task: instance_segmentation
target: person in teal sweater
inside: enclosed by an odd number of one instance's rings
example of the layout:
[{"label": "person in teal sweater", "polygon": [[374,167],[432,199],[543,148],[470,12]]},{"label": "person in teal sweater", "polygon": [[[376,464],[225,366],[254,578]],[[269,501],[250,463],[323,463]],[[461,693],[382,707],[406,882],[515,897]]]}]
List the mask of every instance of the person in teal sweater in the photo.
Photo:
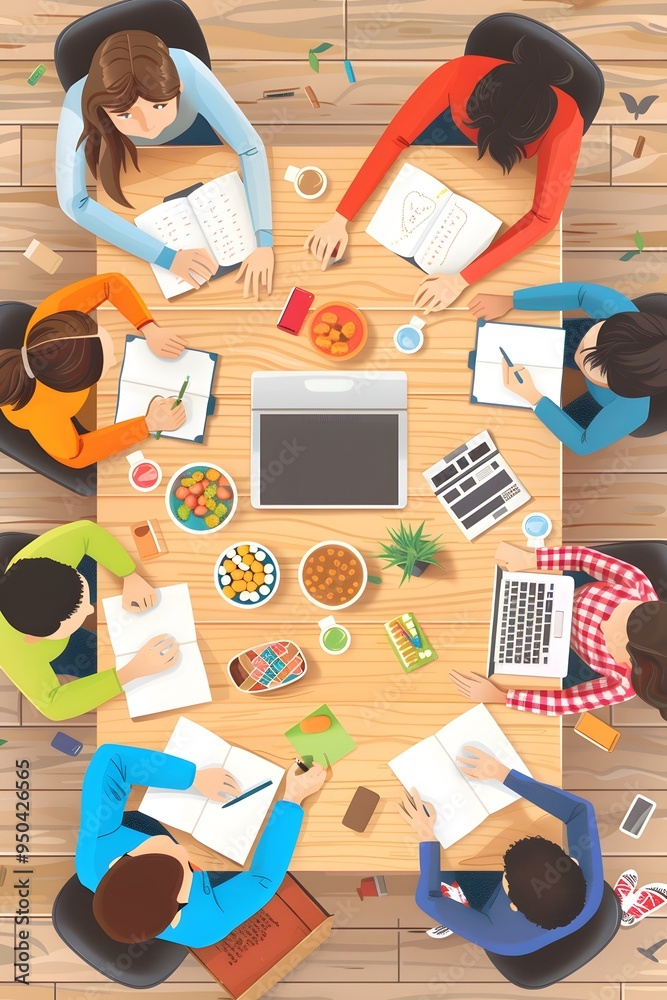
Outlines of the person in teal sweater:
[{"label": "person in teal sweater", "polygon": [[98,923],[112,939],[129,944],[158,938],[198,949],[217,943],[263,907],[276,894],[287,872],[303,821],[302,801],[322,787],[327,773],[317,762],[304,774],[295,763],[288,772],[283,800],[275,803],[248,870],[239,873],[195,870],[189,862],[187,850],[176,842],[161,824],[138,811],[125,811],[133,785],[192,791],[221,804],[241,791],[233,775],[220,766],[198,770],[193,762],[153,750],[108,744],[97,749],[90,763],[83,782],[80,831],[75,856],[76,873],[81,883],[94,893],[93,912]]},{"label": "person in teal sweater", "polygon": [[[667,391],[667,318],[647,312],[640,312],[631,300],[614,289],[590,283],[567,282],[517,290],[513,296],[480,294],[471,301],[469,308],[478,319],[497,320],[512,309],[542,311],[584,310],[593,321],[564,319],[566,334],[564,366],[583,372],[588,392],[563,409],[538,391],[528,370],[518,366],[512,368],[503,360],[505,386],[529,403],[540,420],[576,455],[589,455],[607,447],[641,427],[647,421],[652,398]],[[514,372],[520,372],[523,384],[513,377]]]}]

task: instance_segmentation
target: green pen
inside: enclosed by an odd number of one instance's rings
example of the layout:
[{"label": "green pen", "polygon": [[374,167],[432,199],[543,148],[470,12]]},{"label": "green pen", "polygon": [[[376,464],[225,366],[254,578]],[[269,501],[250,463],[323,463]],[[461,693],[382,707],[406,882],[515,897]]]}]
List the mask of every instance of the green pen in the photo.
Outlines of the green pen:
[{"label": "green pen", "polygon": [[[185,392],[190,380],[189,374],[184,381],[181,387],[177,397],[172,407],[172,411],[181,403]],[[158,440],[160,439],[162,431],[158,430],[155,435],[155,439]]]}]

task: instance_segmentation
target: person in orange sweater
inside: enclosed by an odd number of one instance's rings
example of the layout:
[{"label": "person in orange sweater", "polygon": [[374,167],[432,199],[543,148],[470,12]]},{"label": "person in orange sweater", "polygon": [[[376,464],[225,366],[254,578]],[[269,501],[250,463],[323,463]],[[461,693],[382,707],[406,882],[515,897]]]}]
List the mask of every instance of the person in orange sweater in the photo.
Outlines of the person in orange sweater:
[{"label": "person in orange sweater", "polygon": [[134,328],[141,331],[153,353],[162,358],[177,358],[187,345],[181,338],[157,326],[142,299],[128,280],[119,273],[109,273],[81,280],[46,298],[30,318],[22,350],[0,349],[0,409],[9,422],[30,432],[41,448],[64,466],[82,468],[114,455],[145,440],[152,432],[178,429],[186,419],[185,407],[181,405],[172,410],[174,399],[157,398],[152,401],[146,415],[80,434],[73,420],[85,404],[92,388],[116,362],[112,337],[90,314],[104,302],[110,302]]},{"label": "person in orange sweater", "polygon": [[305,243],[325,269],[332,259],[340,259],[348,243],[347,227],[376,189],[398,157],[409,145],[477,145],[480,159],[487,151],[506,174],[522,159],[537,158],[535,191],[532,208],[459,274],[425,276],[412,303],[427,312],[442,310],[453,303],[467,286],[483,278],[549,233],[557,224],[572,182],[585,126],[576,101],[557,86],[572,79],[572,66],[555,59],[534,43],[521,39],[514,48],[512,63],[487,56],[465,55],[445,63],[423,82],[394,117],[350,185],[332,218],[315,229]]}]

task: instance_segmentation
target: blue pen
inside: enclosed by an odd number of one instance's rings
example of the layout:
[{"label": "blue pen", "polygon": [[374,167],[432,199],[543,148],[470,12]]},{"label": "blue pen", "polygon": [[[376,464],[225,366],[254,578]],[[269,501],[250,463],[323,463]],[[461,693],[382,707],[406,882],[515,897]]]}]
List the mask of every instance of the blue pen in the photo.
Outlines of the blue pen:
[{"label": "blue pen", "polygon": [[226,808],[243,800],[269,787],[274,783],[271,779],[261,784],[244,792],[240,795],[223,804],[221,808]]},{"label": "blue pen", "polygon": [[[506,352],[499,346],[500,353],[504,359],[510,367],[510,368],[514,368],[513,362],[510,359]],[[516,370],[513,373],[515,377],[520,384],[523,384],[523,379],[520,374]]]}]

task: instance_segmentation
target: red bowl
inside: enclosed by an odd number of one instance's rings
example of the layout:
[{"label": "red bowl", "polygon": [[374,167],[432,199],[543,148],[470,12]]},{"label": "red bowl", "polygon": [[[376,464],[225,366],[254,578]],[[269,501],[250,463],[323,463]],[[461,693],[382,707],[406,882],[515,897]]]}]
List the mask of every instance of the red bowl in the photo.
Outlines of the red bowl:
[{"label": "red bowl", "polygon": [[[310,342],[319,353],[336,361],[347,361],[359,354],[366,342],[368,335],[367,323],[362,313],[351,304],[343,302],[330,302],[318,308],[310,322],[309,329]],[[351,322],[355,324],[355,330],[351,337],[345,343],[348,348],[348,352],[339,354],[316,343],[317,338],[324,335],[315,332],[315,326],[326,321],[330,327],[340,328],[345,324]],[[323,319],[326,313],[335,314],[336,318],[335,324]],[[337,342],[331,340],[332,346]]]}]

